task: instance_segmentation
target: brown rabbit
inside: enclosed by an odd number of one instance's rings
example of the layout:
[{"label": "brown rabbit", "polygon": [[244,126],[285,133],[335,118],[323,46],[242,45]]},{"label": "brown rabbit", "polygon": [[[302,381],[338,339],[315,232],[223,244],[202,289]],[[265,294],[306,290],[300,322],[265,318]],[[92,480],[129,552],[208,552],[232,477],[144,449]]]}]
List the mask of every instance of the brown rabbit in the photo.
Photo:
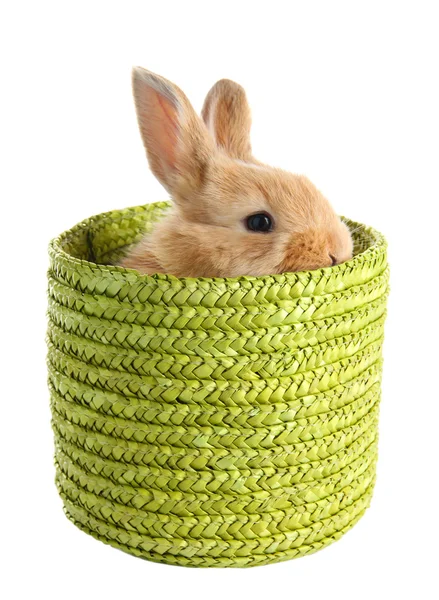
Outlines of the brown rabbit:
[{"label": "brown rabbit", "polygon": [[203,108],[201,120],[182,91],[169,81],[142,68],[133,68],[133,89],[140,130],[152,171],[171,195],[175,207],[129,253],[121,262],[122,266],[147,274],[166,273],[181,277],[233,277],[243,275],[270,275],[289,271],[310,270],[335,265],[351,258],[353,245],[349,229],[341,221],[325,198],[308,179],[258,162],[252,157],[250,139],[251,115],[243,87],[229,80],[218,81],[209,92]]}]

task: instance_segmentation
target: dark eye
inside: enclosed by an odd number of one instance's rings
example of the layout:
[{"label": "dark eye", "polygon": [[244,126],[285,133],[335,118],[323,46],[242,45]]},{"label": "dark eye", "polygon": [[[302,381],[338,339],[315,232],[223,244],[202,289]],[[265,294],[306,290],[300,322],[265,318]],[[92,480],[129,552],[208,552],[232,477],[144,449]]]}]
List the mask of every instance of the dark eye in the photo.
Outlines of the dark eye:
[{"label": "dark eye", "polygon": [[256,213],[258,214],[251,215],[246,218],[246,226],[250,231],[267,233],[271,231],[273,225],[271,216],[266,213]]}]

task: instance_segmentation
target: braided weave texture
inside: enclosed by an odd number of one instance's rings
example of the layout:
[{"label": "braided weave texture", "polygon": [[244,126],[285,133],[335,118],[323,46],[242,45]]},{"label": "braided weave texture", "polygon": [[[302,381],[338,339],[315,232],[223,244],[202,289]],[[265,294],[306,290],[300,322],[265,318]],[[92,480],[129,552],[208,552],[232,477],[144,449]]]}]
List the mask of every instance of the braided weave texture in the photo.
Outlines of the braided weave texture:
[{"label": "braided weave texture", "polygon": [[169,208],[166,202],[102,214],[84,221],[51,242],[49,280],[48,368],[55,447],[56,482],[68,518],[93,537],[144,559],[187,566],[254,566],[284,560],[313,552],[338,539],[358,521],[370,503],[375,479],[383,333],[388,289],[388,272],[385,241],[379,232],[347,220],[355,239],[355,256],[350,262],[327,269],[273,276],[229,279],[178,279],[168,275],[142,276],[132,270],[111,266]]}]

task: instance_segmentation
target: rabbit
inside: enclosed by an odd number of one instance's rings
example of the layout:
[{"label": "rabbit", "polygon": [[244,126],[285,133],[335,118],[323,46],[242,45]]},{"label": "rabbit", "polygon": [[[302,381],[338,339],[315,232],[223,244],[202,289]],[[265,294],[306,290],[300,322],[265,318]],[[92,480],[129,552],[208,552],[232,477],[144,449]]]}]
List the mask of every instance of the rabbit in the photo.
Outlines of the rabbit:
[{"label": "rabbit", "polygon": [[180,277],[217,277],[262,276],[329,267],[352,258],[353,246],[350,230],[339,218],[328,201],[305,176],[293,174],[261,163],[253,157],[250,140],[251,117],[245,91],[239,84],[227,79],[219,80],[208,93],[202,111],[202,119],[198,116],[185,95],[177,86],[162,77],[137,66],[133,71],[133,91],[139,127],[151,170],[172,197],[173,209],[118,263],[123,267],[137,270],[141,274],[163,273]]}]

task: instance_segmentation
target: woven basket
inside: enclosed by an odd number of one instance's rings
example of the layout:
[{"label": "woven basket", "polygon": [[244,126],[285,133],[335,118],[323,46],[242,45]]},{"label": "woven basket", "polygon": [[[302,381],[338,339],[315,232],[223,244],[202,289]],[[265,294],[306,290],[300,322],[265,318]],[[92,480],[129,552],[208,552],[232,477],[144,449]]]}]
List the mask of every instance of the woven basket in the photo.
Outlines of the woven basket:
[{"label": "woven basket", "polygon": [[68,518],[84,531],[106,543],[149,560],[188,566],[254,566],[297,557],[320,549],[338,538],[356,523],[370,503],[375,479],[383,333],[388,285],[385,239],[375,230],[347,221],[355,231],[355,258],[334,268],[273,276],[230,279],[178,279],[167,275],[143,276],[132,270],[109,266],[160,217],[169,204],[159,203],[103,214],[87,220],[55,239],[50,245],[48,355],[50,394],[56,450],[56,482]]}]

